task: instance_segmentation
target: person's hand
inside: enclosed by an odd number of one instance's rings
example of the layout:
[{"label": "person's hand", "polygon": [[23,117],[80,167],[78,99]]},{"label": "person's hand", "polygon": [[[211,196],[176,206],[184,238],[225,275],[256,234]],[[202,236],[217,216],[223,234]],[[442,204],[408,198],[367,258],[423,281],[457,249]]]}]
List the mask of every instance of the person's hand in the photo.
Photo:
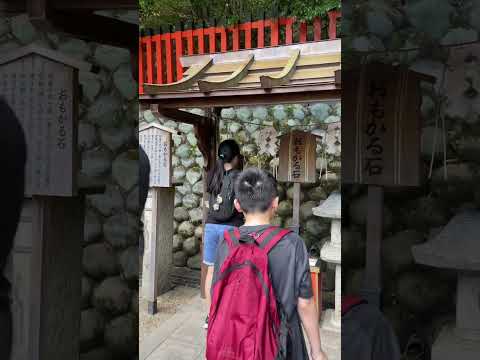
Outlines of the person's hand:
[{"label": "person's hand", "polygon": [[312,352],[311,360],[328,360],[327,356],[326,355],[323,351],[320,350],[319,352]]}]

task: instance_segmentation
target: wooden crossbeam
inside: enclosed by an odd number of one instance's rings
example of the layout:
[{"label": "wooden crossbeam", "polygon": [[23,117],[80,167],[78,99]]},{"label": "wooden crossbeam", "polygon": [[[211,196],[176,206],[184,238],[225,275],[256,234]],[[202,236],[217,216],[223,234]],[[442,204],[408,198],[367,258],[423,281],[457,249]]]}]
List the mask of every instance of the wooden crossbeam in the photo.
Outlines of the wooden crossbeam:
[{"label": "wooden crossbeam", "polygon": [[199,80],[198,84],[200,91],[205,92],[209,92],[213,90],[234,86],[238,84],[248,73],[249,68],[253,64],[254,60],[254,55],[249,55],[249,57],[238,65],[238,67],[231,75],[224,79],[220,80],[213,80],[209,81],[203,80]]},{"label": "wooden crossbeam", "polygon": [[213,59],[210,59],[201,64],[192,65],[184,75],[184,77],[180,80],[172,83],[166,84],[154,84],[144,83],[144,90],[146,94],[156,94],[175,91],[184,90],[191,88],[198,79],[213,63]]},{"label": "wooden crossbeam", "polygon": [[265,89],[270,89],[273,87],[282,85],[288,82],[290,78],[293,74],[295,70],[298,60],[300,56],[300,50],[297,49],[293,51],[291,56],[282,71],[277,74],[273,75],[264,75],[260,77],[261,86]]},{"label": "wooden crossbeam", "polygon": [[171,108],[166,108],[158,106],[156,109],[151,109],[157,112],[163,116],[178,122],[188,123],[193,125],[202,124],[209,120],[208,118],[195,114],[180,110]]}]

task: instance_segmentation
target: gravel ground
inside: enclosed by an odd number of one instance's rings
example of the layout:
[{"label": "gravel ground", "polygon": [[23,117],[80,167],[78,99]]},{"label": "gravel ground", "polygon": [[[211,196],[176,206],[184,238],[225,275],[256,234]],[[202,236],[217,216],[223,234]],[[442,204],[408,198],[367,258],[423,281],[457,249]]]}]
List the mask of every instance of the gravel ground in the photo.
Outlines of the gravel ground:
[{"label": "gravel ground", "polygon": [[[175,314],[181,306],[186,304],[193,298],[198,295],[199,290],[183,286],[179,286],[166,293],[158,297],[157,301],[158,313],[153,316],[147,314],[147,304],[145,300],[141,299],[140,304],[139,333],[139,341],[142,342],[142,340]],[[142,293],[140,289],[140,294]]]}]

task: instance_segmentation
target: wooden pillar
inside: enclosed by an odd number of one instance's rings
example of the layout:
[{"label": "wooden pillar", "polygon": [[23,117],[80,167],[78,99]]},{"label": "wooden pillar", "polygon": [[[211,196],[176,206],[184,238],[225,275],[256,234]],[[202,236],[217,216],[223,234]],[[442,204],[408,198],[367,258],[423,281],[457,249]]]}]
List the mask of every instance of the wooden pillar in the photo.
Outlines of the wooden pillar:
[{"label": "wooden pillar", "polygon": [[298,234],[299,234],[300,224],[300,203],[301,191],[301,187],[300,183],[294,183],[293,192],[293,205],[292,224],[291,229],[297,233]]},{"label": "wooden pillar", "polygon": [[367,231],[366,256],[365,278],[365,282],[363,290],[363,296],[372,304],[380,306],[381,286],[381,245],[383,234],[383,201],[384,195],[382,187],[370,185],[368,189]]},{"label": "wooden pillar", "polygon": [[157,297],[170,289],[170,285],[169,276],[173,262],[173,249],[172,240],[174,231],[173,226],[174,201],[175,191],[175,187],[156,187],[151,189],[150,208],[150,215],[148,220],[146,216],[147,237],[145,237],[144,264],[143,280],[144,295],[147,300],[148,308],[148,313],[152,315],[157,312]]},{"label": "wooden pillar", "polygon": [[[204,181],[203,198],[203,214],[202,225],[204,229],[208,210],[204,205],[208,201],[208,197],[206,179],[206,175],[210,168],[214,166],[216,159],[216,155],[219,138],[219,127],[218,116],[221,109],[208,109],[206,116],[200,123],[195,123],[195,133],[198,140],[198,146],[204,158],[205,162],[204,172],[203,177]],[[205,299],[205,283],[207,268],[202,261],[201,268],[201,297]],[[201,254],[203,255],[204,238],[202,234]]]},{"label": "wooden pillar", "polygon": [[[31,217],[22,217],[18,236],[24,238],[16,240],[17,244],[31,241],[31,247],[30,280],[24,279],[30,288],[29,303],[24,303],[22,308],[18,308],[14,305],[14,316],[18,315],[15,311],[24,311],[24,316],[29,316],[30,327],[29,334],[25,333],[29,329],[14,329],[15,333],[20,336],[27,336],[23,339],[14,339],[30,349],[27,359],[36,360],[78,359],[79,347],[80,311],[82,264],[82,253],[84,214],[84,197],[47,197],[41,196],[31,199]],[[19,259],[21,254],[14,250],[13,259],[14,263]],[[26,278],[27,274],[23,273],[21,277]],[[13,284],[21,288],[22,284]],[[23,263],[28,267],[28,261]],[[29,298],[17,300],[24,301]],[[21,269],[14,265],[17,270]]]}]

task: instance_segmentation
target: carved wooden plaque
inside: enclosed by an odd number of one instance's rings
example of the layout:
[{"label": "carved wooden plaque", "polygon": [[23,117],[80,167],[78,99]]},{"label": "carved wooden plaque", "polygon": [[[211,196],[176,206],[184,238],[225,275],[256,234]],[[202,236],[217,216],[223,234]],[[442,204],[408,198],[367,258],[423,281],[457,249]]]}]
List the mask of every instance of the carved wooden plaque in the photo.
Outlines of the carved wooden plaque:
[{"label": "carved wooden plaque", "polygon": [[353,183],[388,186],[418,186],[420,182],[420,114],[421,97],[420,90],[420,78],[417,73],[403,68],[374,63],[356,71],[344,71],[343,91],[342,102],[343,111],[342,128],[342,180],[346,183]]},{"label": "carved wooden plaque", "polygon": [[300,131],[293,131],[280,137],[280,143],[279,166],[277,180],[284,182],[311,183],[315,183],[317,179],[316,172],[316,135]]},{"label": "carved wooden plaque", "polygon": [[172,144],[171,136],[174,131],[156,124],[151,124],[140,128],[139,134],[139,141],[150,161],[150,187],[172,187],[172,180],[171,149]]},{"label": "carved wooden plaque", "polygon": [[75,183],[76,171],[75,151],[76,145],[76,133],[74,123],[75,114],[74,105],[77,70],[73,68],[35,53],[32,53],[0,64],[0,96],[4,97],[19,119],[23,127],[28,145],[28,156],[26,170],[26,195],[72,196],[76,194],[76,187]]}]

